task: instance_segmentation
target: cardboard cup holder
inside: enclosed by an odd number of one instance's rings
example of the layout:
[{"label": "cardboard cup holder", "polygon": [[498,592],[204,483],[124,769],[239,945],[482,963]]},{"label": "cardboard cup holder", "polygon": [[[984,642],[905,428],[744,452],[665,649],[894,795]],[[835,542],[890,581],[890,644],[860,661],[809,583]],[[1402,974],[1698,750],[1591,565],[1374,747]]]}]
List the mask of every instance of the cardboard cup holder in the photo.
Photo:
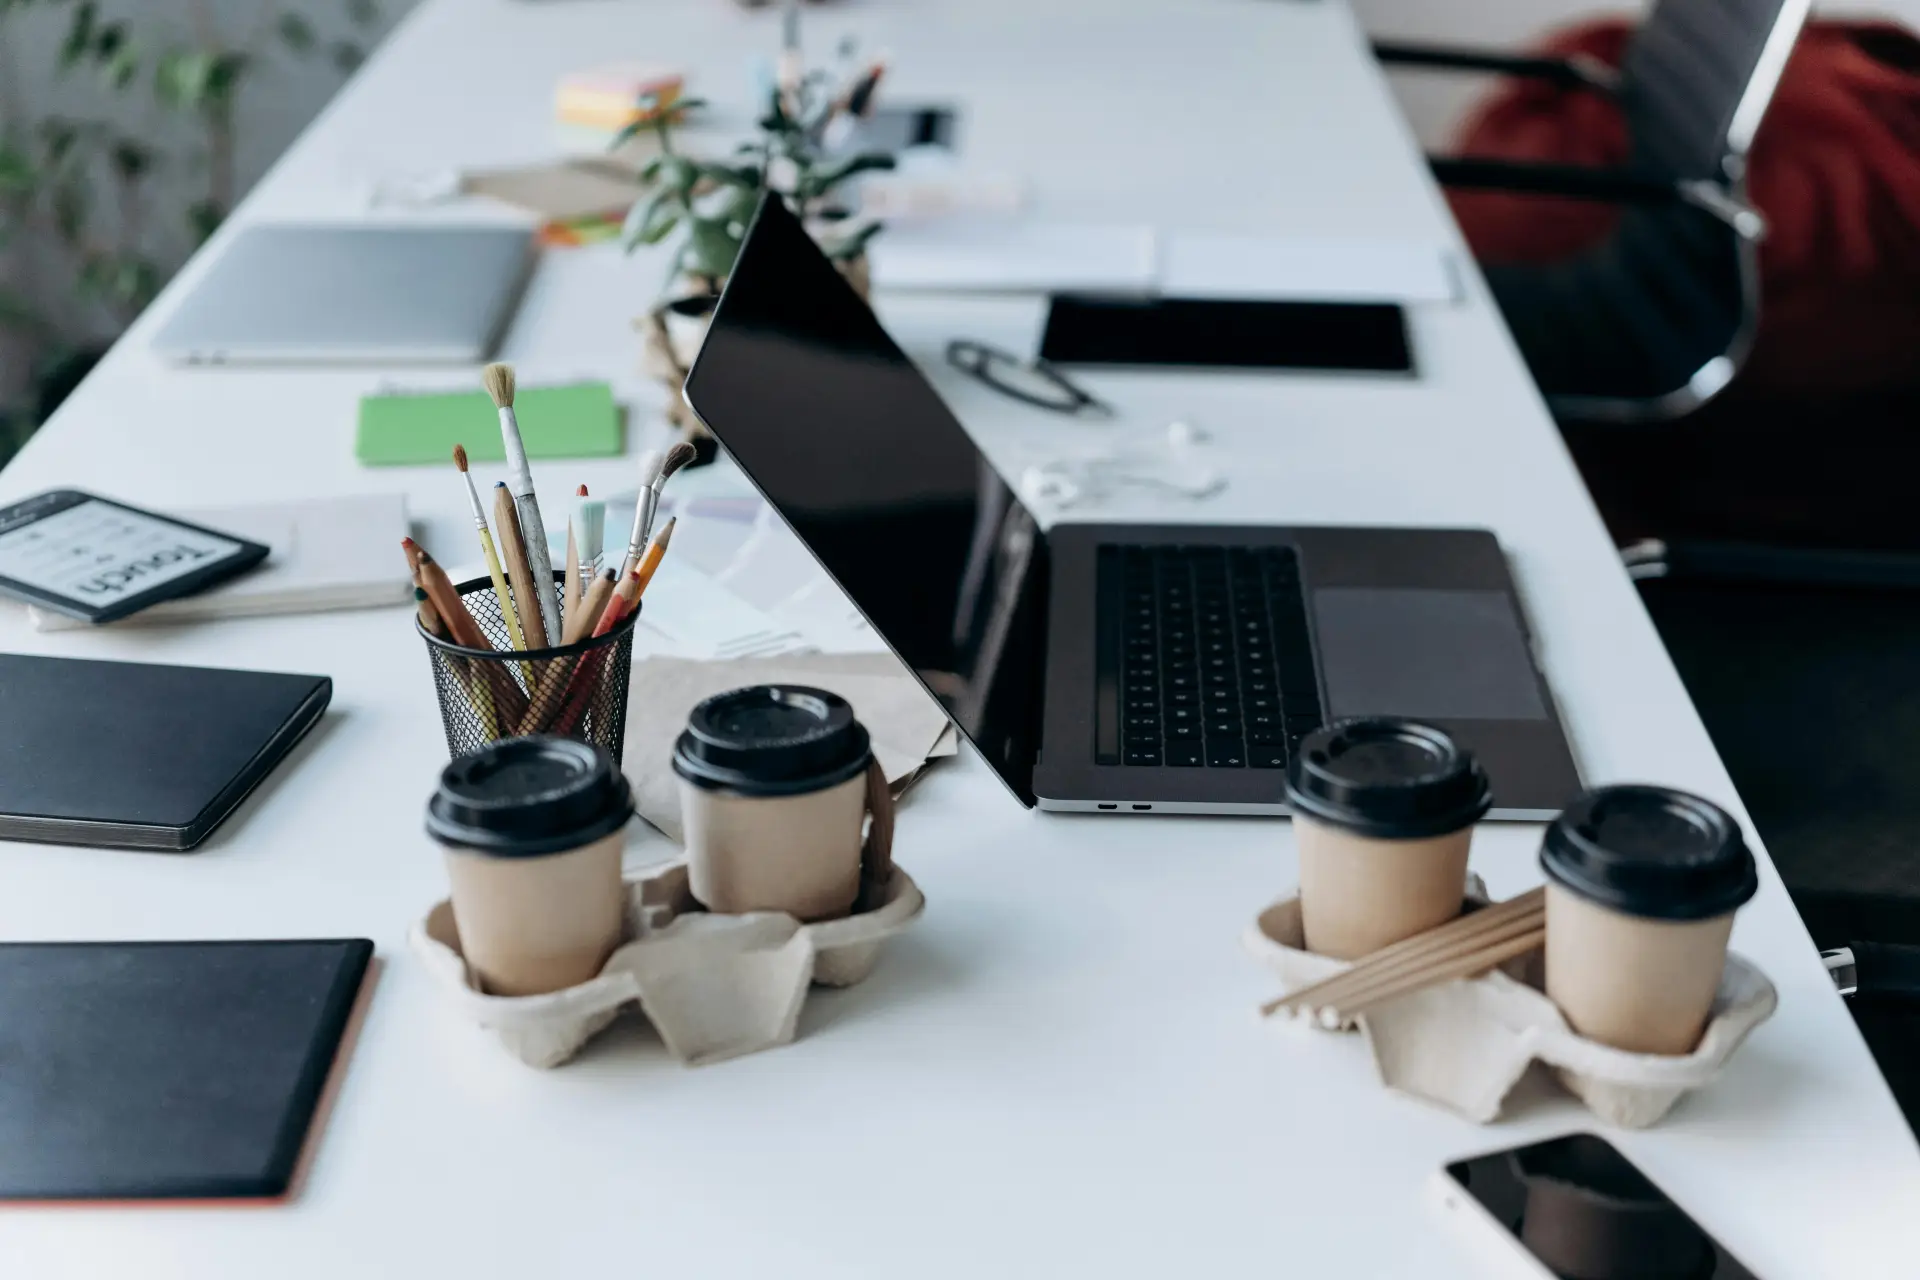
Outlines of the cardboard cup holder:
[{"label": "cardboard cup holder", "polygon": [[431,972],[443,997],[466,1020],[493,1031],[505,1049],[531,1066],[548,1068],[564,1064],[625,1011],[634,1007],[653,1024],[671,1055],[684,1065],[702,1065],[786,1044],[793,1039],[800,1011],[813,984],[846,988],[870,975],[887,940],[913,923],[924,910],[924,897],[905,871],[894,865],[884,885],[848,917],[806,925],[785,914],[765,912],[731,916],[709,913],[692,897],[687,866],[681,861],[628,878],[625,940],[593,979],[546,995],[495,997],[478,989],[463,959],[450,901],[442,900],[410,930],[410,944]]},{"label": "cardboard cup holder", "polygon": [[[1497,1119],[1510,1092],[1537,1063],[1602,1121],[1620,1128],[1643,1128],[1660,1121],[1685,1094],[1709,1084],[1756,1026],[1774,1013],[1778,994],[1768,978],[1743,957],[1729,953],[1707,1027],[1693,1053],[1671,1057],[1628,1052],[1578,1036],[1540,988],[1541,954],[1536,952],[1479,978],[1449,982],[1406,997],[1354,1019],[1366,1039],[1381,1081],[1387,1088],[1433,1102],[1482,1125]],[[1305,951],[1298,897],[1293,896],[1272,904],[1257,917],[1243,936],[1247,951],[1276,973],[1289,992],[1329,977],[1348,967],[1349,963]],[[1468,876],[1467,904],[1486,904],[1486,893],[1478,877]]]}]

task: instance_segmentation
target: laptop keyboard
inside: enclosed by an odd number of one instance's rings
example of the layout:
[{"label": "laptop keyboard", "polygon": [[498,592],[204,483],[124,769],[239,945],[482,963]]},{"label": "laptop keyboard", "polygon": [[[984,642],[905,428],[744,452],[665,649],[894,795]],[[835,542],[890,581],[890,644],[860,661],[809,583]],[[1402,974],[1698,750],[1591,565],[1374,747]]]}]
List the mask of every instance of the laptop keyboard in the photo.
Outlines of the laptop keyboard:
[{"label": "laptop keyboard", "polygon": [[1284,769],[1291,750],[1323,720],[1296,553],[1287,547],[1103,546],[1098,549],[1096,761],[1108,765]]}]

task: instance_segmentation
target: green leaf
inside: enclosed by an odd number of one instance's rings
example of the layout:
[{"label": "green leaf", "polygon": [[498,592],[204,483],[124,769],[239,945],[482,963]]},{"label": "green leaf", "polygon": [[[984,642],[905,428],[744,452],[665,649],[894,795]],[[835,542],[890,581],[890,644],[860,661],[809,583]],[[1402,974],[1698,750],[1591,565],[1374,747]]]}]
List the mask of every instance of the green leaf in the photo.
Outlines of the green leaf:
[{"label": "green leaf", "polygon": [[368,26],[378,21],[381,13],[377,0],[347,0],[346,11],[351,21],[357,25]]},{"label": "green leaf", "polygon": [[141,58],[137,46],[129,40],[120,43],[101,66],[101,78],[115,91],[124,90],[135,80],[141,68]]},{"label": "green leaf", "polygon": [[817,198],[826,194],[852,177],[864,172],[892,170],[897,166],[893,156],[879,153],[864,153],[812,171],[801,179],[796,194],[804,200]]},{"label": "green leaf", "polygon": [[657,181],[662,170],[665,157],[655,157],[644,164],[639,171],[637,176],[640,184],[644,186],[651,185]]},{"label": "green leaf", "polygon": [[699,176],[722,186],[751,189],[757,191],[762,184],[762,171],[756,166],[739,166],[713,162],[701,162],[695,166]]},{"label": "green leaf", "polygon": [[9,328],[19,332],[36,333],[45,327],[44,320],[32,304],[24,295],[0,288],[0,328]]},{"label": "green leaf", "polygon": [[36,185],[37,175],[34,165],[26,153],[0,140],[0,193],[17,194],[31,192]]},{"label": "green leaf", "polygon": [[155,263],[136,255],[129,255],[114,264],[108,280],[107,290],[110,300],[128,311],[142,311],[158,294],[162,281],[162,272]]},{"label": "green leaf", "polygon": [[155,156],[153,150],[145,144],[131,138],[122,138],[114,143],[110,151],[110,160],[117,177],[124,182],[136,182],[152,169]]},{"label": "green leaf", "polygon": [[39,130],[49,168],[58,168],[63,164],[76,146],[81,134],[81,127],[75,122],[59,117],[49,117],[40,123]]},{"label": "green leaf", "polygon": [[676,192],[662,191],[646,202],[635,202],[624,221],[621,234],[623,242],[629,251],[642,244],[650,245],[659,243],[677,226],[686,208]]},{"label": "green leaf", "polygon": [[741,240],[728,232],[724,222],[702,218],[691,220],[684,264],[685,269],[695,274],[721,278],[730,275],[741,246]]},{"label": "green leaf", "polygon": [[659,164],[655,180],[661,187],[684,195],[690,193],[697,183],[699,166],[694,162],[678,155],[665,155],[658,158]]},{"label": "green leaf", "polygon": [[299,13],[289,11],[281,14],[276,25],[282,44],[295,55],[304,56],[311,54],[318,44],[318,38],[311,22]]},{"label": "green leaf", "polygon": [[211,237],[224,220],[225,212],[218,203],[210,199],[204,199],[190,204],[185,215],[197,247]]},{"label": "green leaf", "polygon": [[155,65],[154,82],[156,95],[163,104],[182,110],[199,110],[205,108],[210,95],[209,86],[214,75],[216,55],[198,50],[174,50],[162,55]]},{"label": "green leaf", "polygon": [[608,143],[607,150],[611,152],[617,151],[642,133],[654,130],[658,127],[655,121],[648,120],[634,120],[623,126]]},{"label": "green leaf", "polygon": [[344,40],[337,40],[330,45],[329,52],[331,63],[337,71],[344,75],[351,75],[365,62],[366,56],[365,52],[358,44]]},{"label": "green leaf", "polygon": [[207,83],[207,107],[212,110],[230,107],[241,83],[252,63],[251,55],[237,50],[230,50],[214,55]]},{"label": "green leaf", "polygon": [[71,16],[59,52],[59,62],[62,68],[74,66],[90,53],[93,46],[95,27],[98,17],[98,7],[94,0],[83,0]]},{"label": "green leaf", "polygon": [[49,199],[56,230],[65,244],[73,245],[82,240],[91,209],[91,195],[83,182],[70,179],[56,185]]},{"label": "green leaf", "polygon": [[882,230],[882,224],[876,222],[866,224],[853,234],[824,247],[829,258],[835,261],[846,261],[857,257],[864,253],[870,240]]}]

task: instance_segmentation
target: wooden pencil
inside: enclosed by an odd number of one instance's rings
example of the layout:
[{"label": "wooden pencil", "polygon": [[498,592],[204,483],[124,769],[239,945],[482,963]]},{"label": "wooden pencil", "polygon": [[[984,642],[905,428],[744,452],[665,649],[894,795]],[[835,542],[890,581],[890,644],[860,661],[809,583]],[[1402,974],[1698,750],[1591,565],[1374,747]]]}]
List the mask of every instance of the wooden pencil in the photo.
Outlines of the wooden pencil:
[{"label": "wooden pencil", "polygon": [[409,536],[401,543],[410,563],[416,572],[418,583],[428,593],[437,614],[453,642],[469,648],[492,649],[491,645],[461,600],[450,579],[426,550]]},{"label": "wooden pencil", "polygon": [[614,570],[608,569],[597,576],[568,617],[564,643],[570,645],[592,635],[614,592],[616,575]]},{"label": "wooden pencil", "polygon": [[634,575],[639,580],[634,594],[636,599],[642,596],[657,570],[670,544],[677,522],[677,516],[670,519],[650,544],[644,557]]}]

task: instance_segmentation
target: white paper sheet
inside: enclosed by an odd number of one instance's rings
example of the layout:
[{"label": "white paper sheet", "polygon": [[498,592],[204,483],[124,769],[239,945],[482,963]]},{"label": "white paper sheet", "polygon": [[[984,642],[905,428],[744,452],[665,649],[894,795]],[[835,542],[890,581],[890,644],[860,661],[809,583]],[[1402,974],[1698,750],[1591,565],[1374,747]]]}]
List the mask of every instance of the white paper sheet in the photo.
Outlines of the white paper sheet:
[{"label": "white paper sheet", "polygon": [[1447,249],[1431,243],[1377,239],[1293,238],[1177,232],[1162,237],[1159,291],[1169,297],[1213,299],[1280,299],[1349,302],[1427,303],[1455,301],[1459,292]]},{"label": "white paper sheet", "polygon": [[1156,275],[1156,235],[1151,226],[1054,223],[1030,220],[957,218],[913,226],[890,227],[872,241],[869,251],[873,282],[878,289],[1004,292],[1152,292]]}]

